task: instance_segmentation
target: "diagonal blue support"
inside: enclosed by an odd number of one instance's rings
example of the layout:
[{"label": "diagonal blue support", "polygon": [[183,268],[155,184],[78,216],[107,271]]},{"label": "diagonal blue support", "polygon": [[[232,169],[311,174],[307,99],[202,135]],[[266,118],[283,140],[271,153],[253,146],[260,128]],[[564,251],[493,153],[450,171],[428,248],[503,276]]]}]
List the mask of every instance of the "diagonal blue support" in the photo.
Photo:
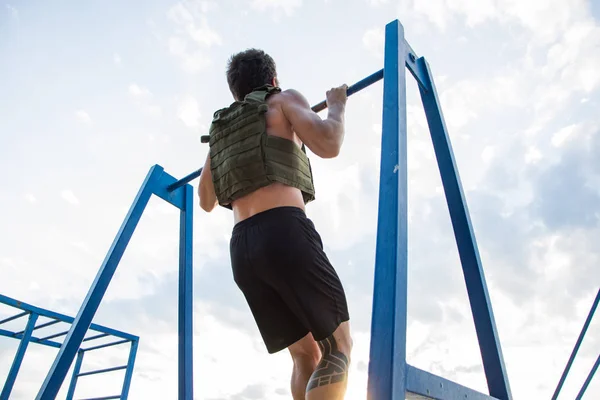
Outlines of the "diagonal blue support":
[{"label": "diagonal blue support", "polygon": [[581,400],[595,373],[600,365],[600,355],[599,355],[596,360],[585,381],[577,395],[576,400]]},{"label": "diagonal blue support", "polygon": [[30,313],[29,316],[28,321],[18,348],[1,393],[0,394],[0,400],[8,400],[9,398],[15,382],[27,348],[38,318],[38,314]]},{"label": "diagonal blue support", "polygon": [[460,179],[454,158],[451,144],[441,109],[435,86],[429,66],[425,59],[421,57],[418,62],[426,73],[425,89],[419,87],[445,193],[459,253],[477,335],[490,395],[502,400],[508,400],[512,398],[493,313],[478,249]]},{"label": "diagonal blue support", "polygon": [[139,191],[91,287],[78,313],[38,394],[35,400],[53,400],[57,394],[71,365],[112,278],[119,262],[149,200],[157,183],[163,172],[162,167],[154,166],[150,170]]},{"label": "diagonal blue support", "polygon": [[184,206],[180,213],[180,238],[179,261],[179,278],[178,325],[179,335],[178,342],[179,360],[178,364],[179,382],[179,399],[193,400],[193,274],[192,256],[193,252],[193,189],[191,185],[186,185],[174,191],[183,193]]},{"label": "diagonal blue support", "polygon": [[569,359],[553,395],[551,400],[556,400],[561,390],[565,380],[572,365],[575,357],[585,336],[594,314],[600,301],[600,288],[597,293],[591,308],[585,321]]},{"label": "diagonal blue support", "polygon": [[404,38],[404,30],[399,20],[386,24],[385,44],[384,79],[379,201],[371,334],[368,392],[368,399],[405,399],[406,386],[407,275],[407,160],[406,81]]}]

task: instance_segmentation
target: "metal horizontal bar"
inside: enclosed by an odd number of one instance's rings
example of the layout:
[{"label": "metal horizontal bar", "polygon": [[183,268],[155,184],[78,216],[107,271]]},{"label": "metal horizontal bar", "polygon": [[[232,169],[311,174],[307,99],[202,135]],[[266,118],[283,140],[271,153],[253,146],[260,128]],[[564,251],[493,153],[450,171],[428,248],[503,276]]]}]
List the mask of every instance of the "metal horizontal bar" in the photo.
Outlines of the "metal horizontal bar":
[{"label": "metal horizontal bar", "polygon": [[[382,79],[385,71],[382,69],[370,75],[351,86],[347,90],[347,96],[350,96],[375,83]],[[167,191],[172,191],[186,184],[200,176],[203,168],[201,168],[176,181],[176,182],[167,187]],[[325,100],[311,107],[314,112],[319,112],[328,107]],[[208,134],[201,137],[202,143],[209,143]]]},{"label": "metal horizontal bar", "polygon": [[171,192],[172,191],[184,185],[200,176],[203,168],[201,168],[187,175],[179,180],[168,186],[167,187],[167,191]]},{"label": "metal horizontal bar", "polygon": [[5,323],[22,317],[28,315],[28,312],[22,312],[22,313],[12,316],[1,321],[0,320],[0,325]]},{"label": "metal horizontal bar", "polygon": [[46,340],[62,336],[67,334],[69,332],[68,330],[63,332],[62,332],[51,335],[41,338],[39,339],[42,340]]},{"label": "metal horizontal bar", "polygon": [[[56,324],[57,323],[62,322],[59,320],[54,320],[43,324],[38,325],[33,328],[35,330],[39,329]],[[15,334],[16,335],[23,334],[24,332],[25,331],[20,331]]]},{"label": "metal horizontal bar", "polygon": [[128,340],[124,339],[124,340],[117,341],[103,344],[87,348],[83,348],[80,350],[85,351],[90,351],[102,348],[109,347],[125,343],[128,343],[132,341]]},{"label": "metal horizontal bar", "polygon": [[[61,343],[56,342],[54,341],[46,340],[42,340],[38,338],[34,337],[30,337],[30,342],[34,342],[40,344],[49,346],[57,348],[61,348]],[[3,336],[19,340],[23,335],[22,333],[18,335],[15,335],[15,333],[11,331],[0,329],[0,336]]]},{"label": "metal horizontal bar", "polygon": [[78,377],[103,373],[126,369],[128,365],[123,365],[125,366],[121,366],[108,368],[98,370],[88,371],[77,374]]},{"label": "metal horizontal bar", "polygon": [[488,400],[496,398],[461,385],[457,383],[420,369],[407,364],[406,377],[406,382],[407,392],[413,393],[428,398],[443,400]]},{"label": "metal horizontal bar", "polygon": [[[66,323],[73,323],[75,319],[72,317],[59,313],[34,306],[0,294],[0,303],[8,305],[28,312],[32,312],[44,317],[59,320]],[[138,336],[133,335],[104,326],[92,323],[89,329],[104,333],[125,339],[134,340],[139,340]]]},{"label": "metal horizontal bar", "polygon": [[122,397],[119,395],[114,395],[112,396],[98,397],[82,399],[80,400],[102,400],[115,399],[119,399]]},{"label": "metal horizontal bar", "polygon": [[99,334],[88,337],[83,339],[82,342],[93,340],[109,336],[108,334],[104,333],[103,334]]},{"label": "metal horizontal bar", "polygon": [[[384,78],[384,69],[381,69],[352,85],[348,87],[347,92],[347,96],[351,96],[353,94],[358,92]],[[328,107],[325,99],[319,103],[313,106],[312,110],[318,113]]]}]

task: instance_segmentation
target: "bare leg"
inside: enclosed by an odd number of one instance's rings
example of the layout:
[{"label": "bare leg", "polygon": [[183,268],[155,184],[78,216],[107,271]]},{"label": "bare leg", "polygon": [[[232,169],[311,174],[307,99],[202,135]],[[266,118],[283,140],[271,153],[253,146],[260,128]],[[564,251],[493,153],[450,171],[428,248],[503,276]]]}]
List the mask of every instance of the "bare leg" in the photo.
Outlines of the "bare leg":
[{"label": "bare leg", "polygon": [[305,400],[306,388],[310,378],[317,366],[321,357],[321,352],[317,343],[309,332],[305,337],[288,347],[293,360],[293,368],[291,382],[291,387],[292,395],[294,400]]},{"label": "bare leg", "polygon": [[306,400],[343,400],[346,392],[348,371],[352,346],[352,340],[350,334],[348,322],[343,322],[329,338],[319,342],[319,345],[322,352],[322,357],[316,369],[311,376],[307,386],[306,395]]}]

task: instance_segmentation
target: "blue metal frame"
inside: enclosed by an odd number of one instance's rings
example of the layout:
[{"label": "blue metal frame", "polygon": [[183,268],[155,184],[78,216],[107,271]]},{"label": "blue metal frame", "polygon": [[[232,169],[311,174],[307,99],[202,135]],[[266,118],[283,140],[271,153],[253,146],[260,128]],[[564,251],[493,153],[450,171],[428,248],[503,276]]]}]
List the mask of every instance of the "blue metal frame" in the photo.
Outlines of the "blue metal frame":
[{"label": "blue metal frame", "polygon": [[448,133],[442,113],[434,82],[425,58],[418,59],[418,65],[425,71],[427,90],[419,87],[444,189],[458,249],[480,349],[490,395],[500,399],[508,399],[512,398],[500,344],[482,265],[466,202]]},{"label": "blue metal frame", "polygon": [[[482,266],[456,164],[430,69],[425,59],[417,56],[404,37],[404,28],[397,19],[386,25],[384,67],[348,89],[348,96],[384,79],[379,200],[368,388],[369,399],[404,399],[407,394],[445,399],[496,399],[507,400],[512,398]],[[429,126],[461,261],[490,395],[483,394],[438,376],[406,364],[407,298],[407,237],[408,233],[406,68],[417,81]],[[180,209],[179,298],[178,340],[179,372],[178,399],[193,399],[192,248],[193,192],[188,182],[200,176],[201,168],[178,180],[163,171],[162,167],[156,165],[151,168],[114,241],[37,396],[37,400],[49,400],[54,398],[73,360],[77,354],[76,375],[81,376],[79,370],[83,354],[78,350],[129,241],[150,198],[154,194]],[[325,108],[325,101],[312,107],[317,112]]]},{"label": "blue metal frame", "polygon": [[[91,332],[83,341],[88,342],[102,338],[108,338],[112,341],[85,348],[78,348],[78,358],[72,376],[66,400],[72,400],[75,390],[78,377],[120,369],[127,369],[120,395],[111,398],[127,399],[135,361],[139,337],[100,325],[92,323],[84,334]],[[0,303],[24,311],[0,321],[0,326],[12,321],[28,316],[28,320],[24,329],[20,331],[16,331],[0,328],[0,336],[21,340],[9,372],[0,395],[0,400],[5,400],[9,399],[27,348],[30,342],[56,348],[60,348],[62,344],[53,339],[63,336],[69,331],[60,332],[48,335],[40,335],[39,332],[43,329],[59,323],[73,323],[75,319],[69,316],[25,303],[0,294]],[[130,354],[126,365],[102,370],[80,373],[83,357],[86,352],[117,345],[131,342]],[[36,325],[40,318],[48,318],[50,321]]]},{"label": "blue metal frame", "polygon": [[[165,172],[161,166],[155,165],[150,169],[113,242],[64,341],[61,346],[58,354],[37,395],[36,400],[50,400],[55,398],[76,355],[82,357],[78,353],[80,346],[120,261],[146,206],[153,194],[180,209],[180,233],[178,322],[179,384],[179,399],[193,400],[193,299],[192,258],[193,186],[185,184],[172,189],[177,180]],[[132,346],[133,359],[138,346]],[[131,376],[131,370],[127,369],[126,376]],[[122,390],[127,391],[129,383]]]},{"label": "blue metal frame", "polygon": [[408,225],[407,210],[407,144],[405,55],[402,49],[404,42],[404,29],[398,22],[386,25],[385,38],[383,104],[379,202],[375,264],[368,390],[370,399],[404,399],[406,391],[406,340],[407,318],[407,229]]},{"label": "blue metal frame", "polygon": [[[402,399],[411,394],[439,399],[492,398],[507,400],[512,398],[490,300],[465,198],[431,72],[425,58],[419,58],[404,38],[404,29],[396,19],[386,26],[385,41],[382,133],[378,221],[373,298],[368,393],[370,399]],[[478,392],[438,376],[408,365],[406,361],[407,299],[407,226],[407,154],[406,81],[405,66],[417,81],[425,111],[452,222],[470,302],[489,391],[489,395]]]},{"label": "blue metal frame", "polygon": [[[571,367],[589,326],[600,301],[600,289],[599,289],[582,328],[571,354],[555,390],[552,397],[552,400],[556,400],[557,399]],[[600,362],[600,354],[582,387],[577,397],[578,400],[582,397],[598,367],[598,363]]]}]

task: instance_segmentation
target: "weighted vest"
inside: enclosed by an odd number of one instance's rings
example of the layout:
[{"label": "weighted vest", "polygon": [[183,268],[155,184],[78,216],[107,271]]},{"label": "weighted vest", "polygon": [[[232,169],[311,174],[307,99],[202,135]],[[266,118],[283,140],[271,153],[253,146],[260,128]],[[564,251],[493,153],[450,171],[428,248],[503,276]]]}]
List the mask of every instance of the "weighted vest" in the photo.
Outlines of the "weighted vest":
[{"label": "weighted vest", "polygon": [[302,193],[305,204],[315,199],[315,194],[311,166],[303,145],[301,149],[293,141],[276,136],[268,135],[266,131],[266,112],[268,108],[266,100],[271,94],[279,93],[281,88],[265,85],[256,89],[245,97],[243,101],[236,101],[228,107],[215,111],[209,131],[209,150],[211,161],[211,172],[217,198],[220,205],[230,209],[233,201],[258,189],[277,182],[300,189]]}]

